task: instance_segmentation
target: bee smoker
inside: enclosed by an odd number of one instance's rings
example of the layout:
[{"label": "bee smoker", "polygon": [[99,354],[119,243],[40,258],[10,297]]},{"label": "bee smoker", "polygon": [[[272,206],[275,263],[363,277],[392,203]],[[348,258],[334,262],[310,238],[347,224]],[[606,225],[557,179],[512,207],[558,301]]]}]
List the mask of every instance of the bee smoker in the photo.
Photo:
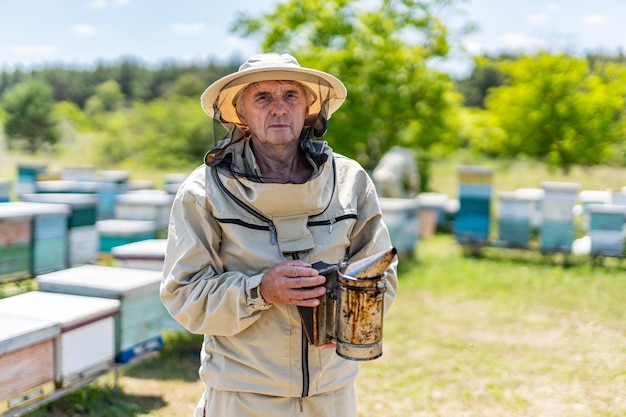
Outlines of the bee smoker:
[{"label": "bee smoker", "polygon": [[376,359],[382,355],[382,342],[384,299],[386,287],[386,270],[396,254],[396,249],[392,248],[386,252],[350,265],[346,263],[332,264],[318,262],[312,265],[326,278],[326,295],[320,297],[320,304],[316,307],[299,307],[300,312],[309,343],[322,346],[335,338],[337,345],[336,352],[339,356],[352,360],[362,361]]}]

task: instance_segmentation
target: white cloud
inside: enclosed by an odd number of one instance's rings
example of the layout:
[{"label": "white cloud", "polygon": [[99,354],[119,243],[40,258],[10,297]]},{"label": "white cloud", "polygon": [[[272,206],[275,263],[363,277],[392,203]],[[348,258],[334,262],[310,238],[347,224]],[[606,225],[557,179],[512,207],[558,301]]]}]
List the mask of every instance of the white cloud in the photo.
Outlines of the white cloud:
[{"label": "white cloud", "polygon": [[131,0],[92,0],[90,4],[89,4],[91,8],[98,9],[102,9],[107,8],[112,5],[119,6],[125,6],[129,4]]},{"label": "white cloud", "polygon": [[554,3],[549,3],[546,7],[546,11],[549,13],[557,13],[560,8],[558,4]]},{"label": "white cloud", "polygon": [[588,15],[583,18],[583,20],[584,24],[592,26],[599,25],[600,25],[606,22],[607,20],[606,16],[599,14],[591,14],[593,15]]},{"label": "white cloud", "polygon": [[9,44],[8,47],[9,52],[15,55],[20,57],[20,59],[35,59],[46,58],[54,56],[57,52],[57,48],[55,46],[46,44]]},{"label": "white cloud", "polygon": [[536,49],[540,49],[546,47],[546,42],[540,39],[529,36],[519,33],[508,33],[500,36],[500,40],[501,40],[505,49],[521,50]]},{"label": "white cloud", "polygon": [[94,0],[90,3],[90,7],[94,8],[95,9],[100,9],[107,8],[109,4],[108,0]]},{"label": "white cloud", "polygon": [[548,22],[550,18],[548,14],[544,13],[539,13],[535,14],[532,14],[526,15],[527,20],[528,20],[532,23],[538,24],[542,24]]},{"label": "white cloud", "polygon": [[90,36],[96,33],[97,29],[95,26],[87,24],[76,24],[71,27],[71,32],[76,35],[81,36]]},{"label": "white cloud", "polygon": [[204,24],[198,23],[189,24],[179,23],[173,23],[170,27],[170,32],[177,34],[192,34],[199,33],[203,32],[205,28]]}]

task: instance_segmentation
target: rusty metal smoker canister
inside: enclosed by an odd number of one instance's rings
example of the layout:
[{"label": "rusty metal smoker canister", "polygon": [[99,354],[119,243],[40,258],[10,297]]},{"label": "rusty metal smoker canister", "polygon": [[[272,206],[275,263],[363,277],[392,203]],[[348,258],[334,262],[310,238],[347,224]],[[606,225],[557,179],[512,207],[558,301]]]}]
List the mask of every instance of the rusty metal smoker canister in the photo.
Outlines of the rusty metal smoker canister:
[{"label": "rusty metal smoker canister", "polygon": [[371,278],[357,278],[338,272],[338,282],[336,308],[337,322],[335,332],[337,343],[336,353],[347,359],[364,361],[379,358],[382,354],[383,314],[384,295],[386,288],[386,274]]}]

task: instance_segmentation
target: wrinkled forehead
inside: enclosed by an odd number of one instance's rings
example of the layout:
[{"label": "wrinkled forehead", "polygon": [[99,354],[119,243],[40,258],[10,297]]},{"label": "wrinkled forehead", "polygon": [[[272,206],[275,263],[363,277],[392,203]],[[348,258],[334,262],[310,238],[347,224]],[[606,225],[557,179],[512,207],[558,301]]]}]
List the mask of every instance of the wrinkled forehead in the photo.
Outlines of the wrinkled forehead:
[{"label": "wrinkled forehead", "polygon": [[307,92],[304,86],[300,83],[296,81],[284,80],[267,80],[265,81],[253,82],[247,86],[241,91],[241,95],[245,96],[251,94],[251,93],[266,92],[274,94],[287,92],[290,91],[295,91],[306,94]]}]

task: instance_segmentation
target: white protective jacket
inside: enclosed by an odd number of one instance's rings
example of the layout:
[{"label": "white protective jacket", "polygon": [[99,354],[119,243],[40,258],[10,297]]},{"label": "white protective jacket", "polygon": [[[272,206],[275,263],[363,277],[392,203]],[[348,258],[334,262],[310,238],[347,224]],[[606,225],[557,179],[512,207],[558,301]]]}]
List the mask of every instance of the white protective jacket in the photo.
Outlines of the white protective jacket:
[{"label": "white protective jacket", "polygon": [[[208,386],[218,390],[248,392],[287,397],[301,397],[334,390],[351,384],[358,373],[358,362],[343,359],[332,349],[320,349],[307,343],[296,305],[266,304],[257,290],[263,274],[281,261],[298,258],[311,264],[320,261],[335,263],[345,259],[351,262],[388,250],[392,245],[388,231],[384,223],[373,183],[361,166],[352,160],[336,154],[326,145],[322,144],[321,163],[310,162],[316,167],[311,179],[303,184],[264,183],[232,175],[231,171],[254,173],[259,171],[248,143],[245,139],[229,146],[230,164],[198,167],[182,184],[174,201],[169,228],[167,249],[160,293],[164,304],[172,316],[191,332],[205,335],[201,357],[200,376]],[[391,304],[397,292],[396,260],[388,269],[385,311]]]}]

